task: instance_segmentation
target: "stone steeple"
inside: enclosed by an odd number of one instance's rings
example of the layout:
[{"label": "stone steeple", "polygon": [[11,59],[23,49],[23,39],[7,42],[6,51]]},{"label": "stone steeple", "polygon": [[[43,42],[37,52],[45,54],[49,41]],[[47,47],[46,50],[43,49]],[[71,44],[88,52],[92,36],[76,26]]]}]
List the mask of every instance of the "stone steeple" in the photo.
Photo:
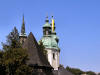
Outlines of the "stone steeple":
[{"label": "stone steeple", "polygon": [[25,24],[24,20],[24,16],[23,14],[23,18],[21,30],[21,34],[22,36],[26,36],[25,29]]},{"label": "stone steeple", "polygon": [[23,16],[22,24],[21,31],[21,32],[19,36],[20,40],[20,42],[22,45],[25,41],[27,37],[25,30],[25,26],[24,15]]}]

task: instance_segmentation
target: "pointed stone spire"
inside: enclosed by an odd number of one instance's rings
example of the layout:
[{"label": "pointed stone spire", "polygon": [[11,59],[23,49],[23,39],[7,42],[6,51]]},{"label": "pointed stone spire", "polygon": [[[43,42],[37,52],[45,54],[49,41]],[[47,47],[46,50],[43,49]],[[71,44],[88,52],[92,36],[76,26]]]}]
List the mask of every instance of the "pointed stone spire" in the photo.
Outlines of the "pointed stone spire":
[{"label": "pointed stone spire", "polygon": [[26,35],[25,30],[25,25],[24,18],[24,14],[23,16],[23,20],[21,30],[21,35],[24,36]]},{"label": "pointed stone spire", "polygon": [[23,16],[22,24],[21,31],[21,32],[19,36],[20,40],[21,45],[22,44],[26,41],[27,37],[25,30],[25,25],[24,18],[24,14]]}]

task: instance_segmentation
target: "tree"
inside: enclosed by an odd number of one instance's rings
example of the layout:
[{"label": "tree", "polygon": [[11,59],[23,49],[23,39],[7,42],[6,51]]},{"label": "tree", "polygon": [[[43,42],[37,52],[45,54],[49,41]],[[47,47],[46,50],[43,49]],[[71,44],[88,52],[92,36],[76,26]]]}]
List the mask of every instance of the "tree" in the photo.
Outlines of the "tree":
[{"label": "tree", "polygon": [[12,32],[9,33],[7,37],[6,43],[2,43],[4,51],[5,49],[6,51],[9,47],[13,47],[16,48],[21,47],[20,43],[19,42],[19,34],[17,29],[16,28],[15,26],[13,30],[12,31]]},{"label": "tree", "polygon": [[39,46],[42,51],[43,51],[44,55],[48,56],[47,55],[47,51],[46,51],[42,41],[39,41]]},{"label": "tree", "polygon": [[87,71],[86,74],[91,75],[96,75],[96,73],[92,71]]},{"label": "tree", "polygon": [[6,67],[3,63],[3,56],[4,52],[2,51],[0,51],[0,75],[6,75]]},{"label": "tree", "polygon": [[60,67],[64,67],[61,63],[59,66]]},{"label": "tree", "polygon": [[81,70],[76,68],[71,68],[67,66],[66,68],[67,70],[68,71],[74,74],[75,75],[80,75],[86,73]]},{"label": "tree", "polygon": [[19,40],[19,35],[18,31],[16,27],[15,26],[13,30],[12,31],[12,33],[11,31],[7,37],[7,41],[8,45],[11,45],[12,41],[14,40],[18,42]]},{"label": "tree", "polygon": [[7,43],[3,44],[3,49],[0,53],[0,75],[22,75],[20,74],[25,75],[31,75],[33,70],[33,68],[32,68],[25,63],[28,61],[28,55],[26,50],[22,48],[19,42],[19,37],[18,32],[16,28],[15,27],[11,33],[10,31],[10,33],[7,37]]},{"label": "tree", "polygon": [[87,74],[88,75],[96,75],[96,73],[92,71],[89,71],[85,72],[79,69],[75,68],[71,68],[67,66],[66,68],[67,70],[75,75]]},{"label": "tree", "polygon": [[[29,67],[26,63],[27,59],[28,61],[28,56],[26,52],[27,51],[21,48],[12,48],[4,52],[3,57],[3,63],[6,67],[6,73],[10,75],[14,75],[15,73],[15,75],[21,73],[25,75],[25,74],[30,73],[31,73],[31,69],[30,71],[31,67]],[[30,69],[29,70],[29,68],[30,68]]]}]

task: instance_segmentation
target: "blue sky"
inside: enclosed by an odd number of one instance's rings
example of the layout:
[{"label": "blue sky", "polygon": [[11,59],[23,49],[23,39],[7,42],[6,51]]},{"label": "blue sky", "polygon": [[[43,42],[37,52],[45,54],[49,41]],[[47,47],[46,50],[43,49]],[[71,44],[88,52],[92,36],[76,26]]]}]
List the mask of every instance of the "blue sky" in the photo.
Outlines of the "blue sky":
[{"label": "blue sky", "polygon": [[91,70],[96,72],[100,72],[100,0],[0,0],[0,42],[5,42],[6,39],[6,35],[12,30],[15,25],[20,32],[22,21],[22,16],[24,12],[26,27],[26,31],[28,35],[30,31],[32,31],[38,41],[42,36],[42,27],[44,23],[46,15],[48,14],[50,20],[52,15],[54,16],[56,23],[56,30],[58,37],[59,35],[60,43],[59,43],[61,50],[60,59],[60,63],[64,65],[64,66],[68,66],[76,68],[79,68],[85,71]]}]

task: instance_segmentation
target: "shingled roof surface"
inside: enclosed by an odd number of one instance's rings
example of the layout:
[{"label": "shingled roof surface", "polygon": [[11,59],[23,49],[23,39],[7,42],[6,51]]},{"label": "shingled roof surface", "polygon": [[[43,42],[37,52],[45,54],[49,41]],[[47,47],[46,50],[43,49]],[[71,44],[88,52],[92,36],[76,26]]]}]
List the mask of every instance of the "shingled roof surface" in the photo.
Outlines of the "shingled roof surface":
[{"label": "shingled roof surface", "polygon": [[54,75],[75,75],[73,74],[68,71],[63,67],[59,67],[59,70],[55,70],[53,71]]},{"label": "shingled roof surface", "polygon": [[[59,70],[49,70],[52,69],[52,68],[48,61],[46,57],[43,53],[42,50],[40,50],[39,46],[33,34],[32,33],[31,31],[27,39],[23,45],[23,48],[27,49],[28,55],[29,55],[29,59],[27,63],[27,64],[31,65],[30,64],[34,66],[35,65],[40,66],[38,67],[43,67],[41,66],[46,67],[45,71],[44,69],[43,72],[39,72],[38,69],[36,72],[32,72],[35,74],[33,75],[74,75],[72,74],[65,69],[66,68],[60,67]],[[46,69],[51,68],[48,70]]]},{"label": "shingled roof surface", "polygon": [[23,48],[27,49],[27,50],[29,57],[29,61],[27,62],[30,66],[30,64],[33,65],[43,66],[47,67],[51,67],[51,66],[48,61],[45,55],[43,54],[42,50],[40,50],[39,46],[33,34],[32,33],[31,31],[27,39],[23,45]]}]

